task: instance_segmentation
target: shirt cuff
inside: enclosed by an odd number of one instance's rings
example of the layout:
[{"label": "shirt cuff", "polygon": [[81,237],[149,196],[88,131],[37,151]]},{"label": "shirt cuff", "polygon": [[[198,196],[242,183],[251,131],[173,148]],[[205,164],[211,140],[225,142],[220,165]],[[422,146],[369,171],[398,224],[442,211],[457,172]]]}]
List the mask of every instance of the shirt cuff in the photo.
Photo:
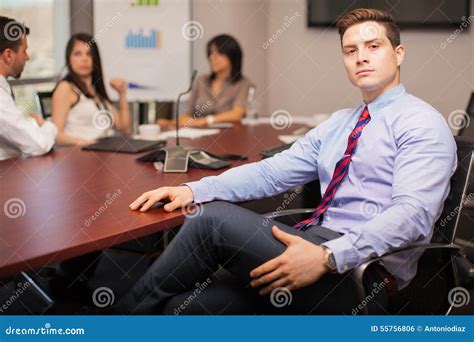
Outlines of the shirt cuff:
[{"label": "shirt cuff", "polygon": [[192,190],[193,194],[193,199],[194,197],[193,203],[197,204],[199,203],[208,202],[213,200],[213,197],[211,196],[211,192],[207,184],[202,180],[198,181],[181,184],[187,186]]},{"label": "shirt cuff", "polygon": [[343,273],[349,270],[354,268],[358,265],[359,261],[359,256],[353,246],[353,243],[346,234],[342,237],[322,243],[323,246],[325,246],[331,250],[334,256],[336,263],[338,273]]}]

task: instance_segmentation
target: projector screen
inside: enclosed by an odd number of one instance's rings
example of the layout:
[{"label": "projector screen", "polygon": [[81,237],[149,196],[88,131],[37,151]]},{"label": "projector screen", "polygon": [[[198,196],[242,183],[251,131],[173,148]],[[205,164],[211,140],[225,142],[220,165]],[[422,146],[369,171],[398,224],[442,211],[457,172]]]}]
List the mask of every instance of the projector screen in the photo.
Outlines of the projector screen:
[{"label": "projector screen", "polygon": [[[185,29],[194,29],[199,31],[199,27],[192,26],[190,0],[100,0],[94,2],[94,38],[97,42],[101,54],[102,64],[108,92],[113,99],[117,99],[116,93],[108,84],[112,77],[124,77],[129,83],[128,97],[129,101],[175,101],[177,95],[189,86],[191,74],[191,38],[186,35]],[[193,34],[203,34],[198,31]]]}]

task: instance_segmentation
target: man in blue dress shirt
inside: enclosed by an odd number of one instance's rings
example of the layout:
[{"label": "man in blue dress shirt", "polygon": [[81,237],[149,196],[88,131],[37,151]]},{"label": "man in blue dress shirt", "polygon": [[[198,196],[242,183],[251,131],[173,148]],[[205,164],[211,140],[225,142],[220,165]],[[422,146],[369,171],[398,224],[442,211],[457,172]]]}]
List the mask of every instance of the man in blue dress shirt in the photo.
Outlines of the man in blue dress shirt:
[{"label": "man in blue dress shirt", "polygon": [[[345,68],[350,81],[361,90],[363,102],[355,108],[336,111],[329,119],[309,132],[289,149],[268,159],[231,169],[218,176],[209,177],[177,187],[163,187],[144,193],[130,205],[130,209],[145,212],[156,202],[166,198],[171,200],[163,209],[170,211],[196,203],[215,201],[237,202],[275,195],[319,178],[323,198],[310,219],[300,223],[296,228],[273,222],[268,223],[262,216],[227,202],[215,202],[202,207],[201,215],[187,220],[172,243],[118,305],[132,313],[155,312],[162,309],[171,297],[195,289],[196,284],[205,281],[220,265],[240,280],[244,295],[235,296],[206,289],[196,299],[203,312],[245,313],[252,306],[254,311],[309,314],[350,314],[358,305],[349,271],[372,258],[383,255],[396,248],[430,241],[435,221],[441,214],[443,203],[449,192],[449,181],[457,166],[456,147],[452,134],[442,115],[426,102],[408,93],[400,82],[400,68],[406,50],[400,43],[400,31],[389,14],[373,9],[358,9],[344,15],[338,22]],[[383,264],[367,272],[367,286],[382,285],[370,305],[383,314],[391,292],[404,288],[416,274],[420,251],[386,258]],[[287,299],[283,306],[278,300],[283,294]]]}]

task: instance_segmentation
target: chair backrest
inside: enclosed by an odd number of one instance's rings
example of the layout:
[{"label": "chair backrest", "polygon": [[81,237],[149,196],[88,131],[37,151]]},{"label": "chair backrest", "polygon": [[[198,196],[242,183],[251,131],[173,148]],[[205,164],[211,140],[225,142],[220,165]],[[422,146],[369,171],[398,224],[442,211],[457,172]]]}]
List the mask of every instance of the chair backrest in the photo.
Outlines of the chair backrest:
[{"label": "chair backrest", "polygon": [[51,91],[45,91],[43,92],[37,92],[36,95],[36,102],[41,114],[45,119],[51,116],[52,115],[51,104],[53,92]]},{"label": "chair backrest", "polygon": [[432,240],[433,243],[454,243],[456,232],[461,215],[462,209],[465,203],[467,194],[466,195],[470,173],[474,171],[473,160],[474,138],[460,137],[456,135],[455,139],[457,147],[458,166],[450,181],[451,189],[444,203],[444,207],[441,215],[435,225]]},{"label": "chair backrest", "polygon": [[472,138],[474,138],[474,91],[471,95],[468,105],[466,110],[467,118],[465,118],[465,123],[459,130],[458,135],[460,136],[464,136]]},{"label": "chair backrest", "polygon": [[[389,309],[392,314],[446,314],[451,306],[448,296],[449,290],[456,286],[458,277],[452,264],[452,255],[449,250],[439,249],[427,249],[419,259],[417,274],[408,286],[401,290]],[[466,192],[470,174],[474,171],[473,160],[474,139],[462,137],[455,137],[457,146],[458,166],[450,181],[451,189],[445,201],[443,211],[434,228],[432,243],[438,243],[449,244],[454,242],[462,211],[466,198]]]}]

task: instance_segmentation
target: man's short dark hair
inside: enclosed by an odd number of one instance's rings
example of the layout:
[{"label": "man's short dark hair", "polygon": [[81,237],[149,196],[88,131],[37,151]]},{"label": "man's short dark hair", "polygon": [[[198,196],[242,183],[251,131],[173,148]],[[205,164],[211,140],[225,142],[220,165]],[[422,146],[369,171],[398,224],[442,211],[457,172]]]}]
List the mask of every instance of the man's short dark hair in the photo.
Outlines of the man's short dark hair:
[{"label": "man's short dark hair", "polygon": [[17,52],[21,42],[22,37],[29,34],[29,28],[13,19],[8,17],[0,16],[0,54],[9,48]]},{"label": "man's short dark hair", "polygon": [[373,21],[377,22],[385,27],[387,37],[391,43],[394,49],[401,43],[400,38],[400,30],[395,22],[393,17],[388,13],[384,11],[376,9],[370,8],[358,8],[347,13],[342,16],[338,21],[336,25],[338,29],[342,44],[342,38],[347,29],[352,26],[358,24],[369,21]]}]

